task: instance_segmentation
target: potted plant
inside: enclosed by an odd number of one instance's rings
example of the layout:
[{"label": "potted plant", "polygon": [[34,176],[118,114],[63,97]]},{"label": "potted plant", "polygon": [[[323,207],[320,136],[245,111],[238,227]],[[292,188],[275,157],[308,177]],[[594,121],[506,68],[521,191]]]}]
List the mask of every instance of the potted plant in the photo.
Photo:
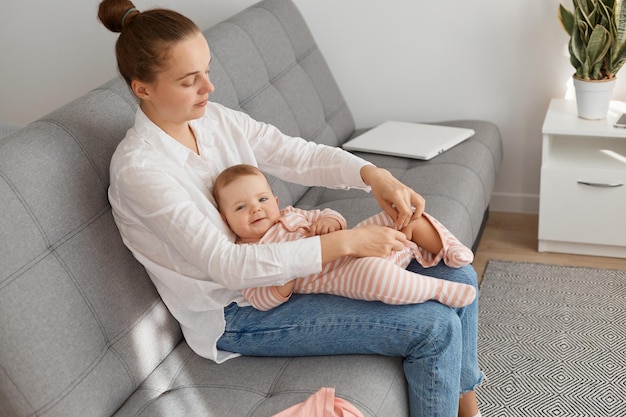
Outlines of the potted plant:
[{"label": "potted plant", "polygon": [[[600,119],[606,117],[616,78],[617,73],[626,61],[626,7],[621,8],[621,1],[613,0],[573,0],[573,11],[568,10],[560,3],[558,13],[561,25],[570,36],[569,45],[570,61],[576,71],[573,76],[579,117],[590,119]],[[592,100],[599,100],[600,104],[594,104]]]}]

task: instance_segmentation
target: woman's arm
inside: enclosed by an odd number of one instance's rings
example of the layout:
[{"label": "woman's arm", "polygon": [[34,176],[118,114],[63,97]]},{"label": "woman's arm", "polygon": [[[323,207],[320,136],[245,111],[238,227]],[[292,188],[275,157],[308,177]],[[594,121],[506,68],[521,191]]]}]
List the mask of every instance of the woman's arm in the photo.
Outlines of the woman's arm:
[{"label": "woman's arm", "polygon": [[211,202],[194,185],[182,186],[183,180],[158,168],[142,167],[138,168],[125,168],[112,175],[110,197],[117,223],[128,248],[162,268],[174,271],[188,278],[212,281],[228,289],[239,290],[244,288],[283,284],[294,277],[312,274],[321,271],[321,246],[318,237],[296,241],[264,245],[238,245],[234,243],[234,237]]},{"label": "woman's arm", "polygon": [[310,186],[323,186],[332,188],[372,190],[374,196],[383,210],[395,221],[398,230],[408,225],[411,221],[420,217],[424,210],[425,203],[423,197],[391,175],[389,171],[376,167],[370,163],[340,148],[322,145],[300,138],[287,136],[274,126],[256,121],[244,113],[226,110],[233,124],[241,127],[241,134],[249,143],[261,169],[284,180]]},{"label": "woman's arm", "polygon": [[344,256],[363,257],[386,257],[393,251],[397,251],[402,250],[407,241],[406,236],[400,231],[386,227],[374,225],[369,225],[349,230],[343,230],[319,236],[321,244],[322,260],[323,265]]},{"label": "woman's arm", "polygon": [[243,141],[251,148],[259,168],[266,173],[290,182],[308,186],[320,186],[338,189],[344,189],[355,188],[369,191],[369,187],[363,183],[359,173],[360,168],[368,162],[337,147],[323,145],[297,137],[292,137],[283,133],[275,126],[257,121],[244,113],[224,108],[220,115],[224,120],[224,125],[237,126],[237,130],[228,132],[230,140]]}]

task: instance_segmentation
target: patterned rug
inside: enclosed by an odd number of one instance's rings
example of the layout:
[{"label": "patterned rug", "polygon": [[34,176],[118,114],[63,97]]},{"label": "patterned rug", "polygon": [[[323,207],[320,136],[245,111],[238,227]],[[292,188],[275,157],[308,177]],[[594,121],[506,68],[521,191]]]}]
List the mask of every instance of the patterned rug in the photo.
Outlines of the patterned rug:
[{"label": "patterned rug", "polygon": [[626,271],[500,261],[489,261],[480,289],[479,308],[479,361],[488,379],[477,391],[481,411],[484,417],[576,416],[603,417],[626,417]]}]

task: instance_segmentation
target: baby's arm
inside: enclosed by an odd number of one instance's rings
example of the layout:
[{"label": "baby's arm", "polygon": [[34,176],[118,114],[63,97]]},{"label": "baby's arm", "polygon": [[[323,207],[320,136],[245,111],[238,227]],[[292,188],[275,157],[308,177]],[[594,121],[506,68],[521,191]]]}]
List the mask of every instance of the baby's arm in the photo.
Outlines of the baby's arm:
[{"label": "baby's arm", "polygon": [[313,210],[309,211],[309,216],[311,223],[309,227],[309,236],[320,235],[330,233],[335,231],[347,229],[347,223],[344,217],[339,213],[328,208],[323,210]]},{"label": "baby's arm", "polygon": [[330,217],[325,217],[327,218],[322,218],[314,223],[309,227],[309,236],[321,235],[333,232],[339,230],[343,230],[341,223],[337,219]]},{"label": "baby's arm", "polygon": [[[341,214],[331,209],[317,210],[304,210],[289,206],[283,209],[283,212],[295,212],[301,214],[310,225],[300,229],[300,231],[311,236],[329,233],[347,228],[347,223]],[[262,311],[266,311],[276,307],[287,301],[291,296],[295,283],[295,278],[280,286],[272,286],[243,289],[242,293],[248,302],[255,308]],[[289,231],[289,225],[284,223],[283,224]]]}]

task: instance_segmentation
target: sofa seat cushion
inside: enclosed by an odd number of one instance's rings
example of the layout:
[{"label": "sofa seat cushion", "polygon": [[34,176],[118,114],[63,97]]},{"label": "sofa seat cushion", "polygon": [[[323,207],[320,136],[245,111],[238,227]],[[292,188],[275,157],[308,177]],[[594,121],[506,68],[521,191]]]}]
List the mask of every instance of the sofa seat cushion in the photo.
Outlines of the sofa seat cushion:
[{"label": "sofa seat cushion", "polygon": [[250,416],[266,417],[272,415],[304,400],[324,386],[336,388],[336,395],[347,400],[354,405],[366,416],[394,416],[407,415],[406,383],[404,378],[400,359],[368,355],[333,356],[327,357],[277,358],[239,357],[219,365],[195,355],[183,341],[144,382],[113,417],[142,416],[159,417],[196,416],[201,417]]},{"label": "sofa seat cushion", "polygon": [[[441,123],[449,126],[466,127],[476,130],[474,136],[442,154],[428,161],[359,152],[354,153],[378,166],[387,169],[397,178],[414,189],[426,199],[426,211],[442,222],[448,228],[466,245],[471,247],[479,235],[484,213],[488,206],[496,175],[502,162],[502,147],[500,134],[498,128],[490,122],[469,120]],[[299,207],[307,209],[329,207],[338,211],[346,217],[350,228],[363,219],[380,211],[380,207],[371,195],[358,190],[343,191],[320,188],[312,188],[295,204]]]}]

